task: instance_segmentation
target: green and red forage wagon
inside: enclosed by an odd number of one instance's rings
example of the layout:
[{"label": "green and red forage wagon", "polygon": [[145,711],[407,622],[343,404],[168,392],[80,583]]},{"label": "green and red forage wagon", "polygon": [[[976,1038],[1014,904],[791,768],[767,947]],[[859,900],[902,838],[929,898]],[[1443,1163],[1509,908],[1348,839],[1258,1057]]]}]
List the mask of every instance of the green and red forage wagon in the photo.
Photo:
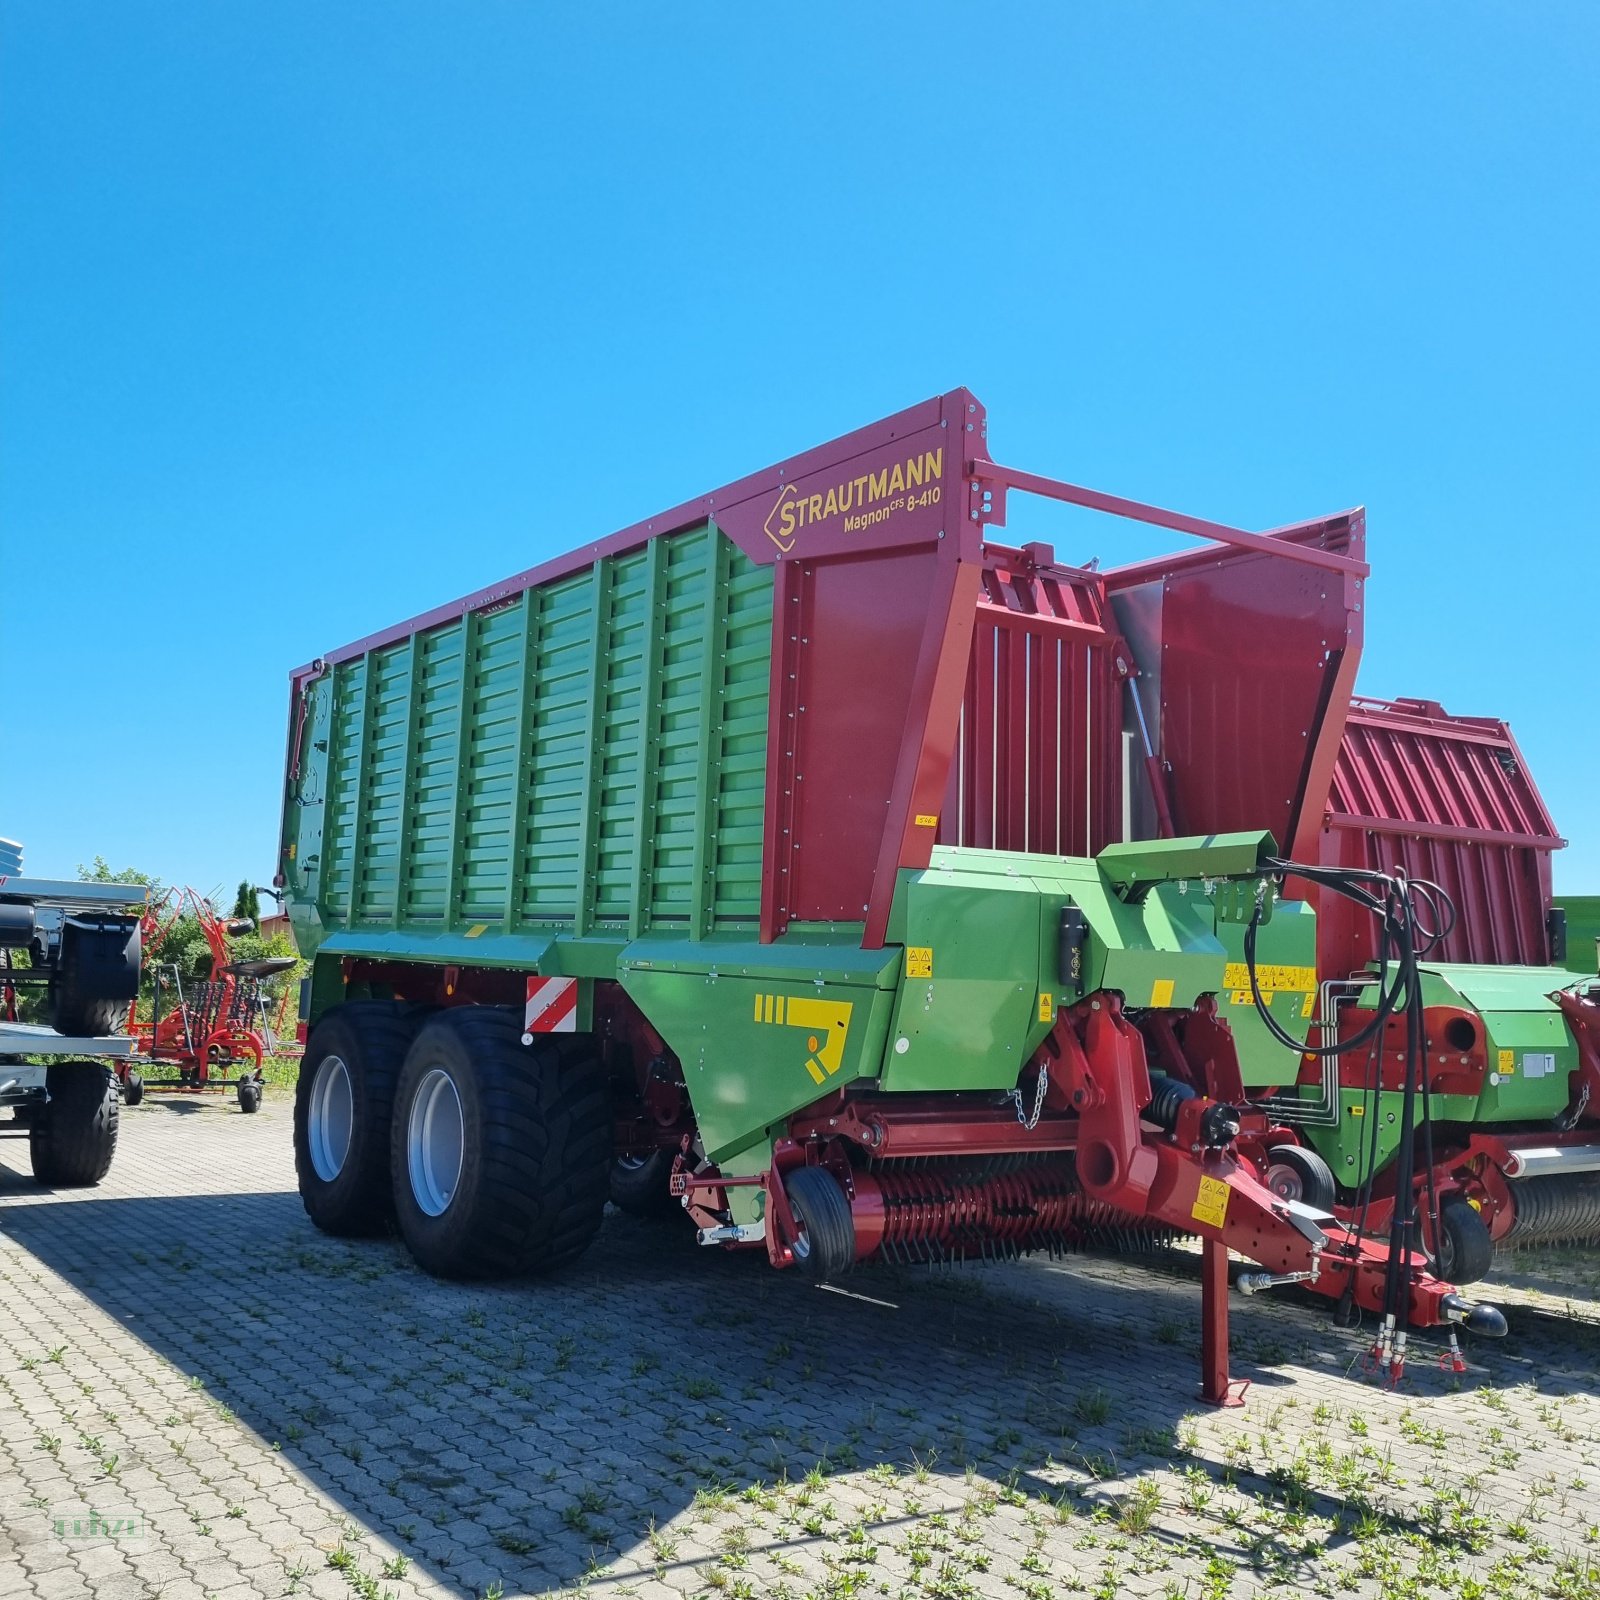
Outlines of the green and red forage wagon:
[{"label": "green and red forage wagon", "polygon": [[[419,1263],[446,1276],[513,1274],[559,1267],[594,1238],[605,1203],[687,1212],[705,1245],[765,1250],[772,1263],[832,1278],[858,1263],[1000,1256],[1137,1235],[1194,1234],[1206,1242],[1206,1393],[1224,1399],[1226,1252],[1258,1264],[1244,1287],[1298,1280],[1376,1316],[1382,1357],[1397,1361],[1407,1326],[1500,1323],[1432,1274],[1425,1203],[1384,1232],[1336,1215],[1342,1196],[1327,1163],[1272,1104],[1321,1092],[1305,1046],[1404,1027],[1407,994],[1380,974],[1333,1019],[1320,1015],[1316,923],[1290,861],[1314,866],[1359,654],[1366,576],[1360,511],[1254,535],[1013,470],[991,460],[984,408],[959,389],[317,660],[293,675],[281,875],[302,952],[314,953],[294,1129],[301,1194],[315,1223],[339,1234],[397,1225]],[[1107,570],[1065,565],[1045,545],[1000,543],[1010,496],[1038,494],[1204,538],[1183,555]],[[1427,943],[1403,876],[1360,880],[1409,987]],[[1401,1109],[1420,1128],[1414,1081]]]}]

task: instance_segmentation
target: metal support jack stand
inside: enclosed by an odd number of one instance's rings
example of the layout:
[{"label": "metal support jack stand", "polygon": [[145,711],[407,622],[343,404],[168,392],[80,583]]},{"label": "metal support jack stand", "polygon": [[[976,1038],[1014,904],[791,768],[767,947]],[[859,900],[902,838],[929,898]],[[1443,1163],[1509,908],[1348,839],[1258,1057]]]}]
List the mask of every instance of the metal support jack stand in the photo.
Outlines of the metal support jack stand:
[{"label": "metal support jack stand", "polygon": [[1229,1376],[1228,1250],[1221,1242],[1209,1238],[1204,1241],[1202,1260],[1202,1367],[1201,1398],[1208,1403],[1225,1408],[1242,1407],[1249,1379],[1236,1383]]}]

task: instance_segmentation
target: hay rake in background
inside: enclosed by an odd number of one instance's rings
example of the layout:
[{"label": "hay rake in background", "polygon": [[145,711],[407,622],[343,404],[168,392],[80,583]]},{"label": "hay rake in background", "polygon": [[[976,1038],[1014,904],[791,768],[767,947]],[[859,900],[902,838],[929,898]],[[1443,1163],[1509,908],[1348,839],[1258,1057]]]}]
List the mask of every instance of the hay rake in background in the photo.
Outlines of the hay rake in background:
[{"label": "hay rake in background", "polygon": [[[191,888],[175,888],[145,910],[142,930],[147,965],[155,980],[150,1015],[141,1019],[136,1008],[128,1026],[136,1041],[136,1058],[118,1066],[125,1103],[136,1106],[147,1088],[179,1093],[235,1090],[242,1112],[258,1111],[263,1095],[263,1057],[277,1049],[287,992],[275,1009],[263,988],[266,980],[295,966],[292,956],[233,960],[229,937],[256,931],[249,918],[221,918],[208,900]],[[201,929],[210,954],[210,978],[185,978],[177,961],[160,958],[184,916],[192,914]],[[175,1076],[146,1077],[142,1070],[155,1066],[175,1068]]]}]

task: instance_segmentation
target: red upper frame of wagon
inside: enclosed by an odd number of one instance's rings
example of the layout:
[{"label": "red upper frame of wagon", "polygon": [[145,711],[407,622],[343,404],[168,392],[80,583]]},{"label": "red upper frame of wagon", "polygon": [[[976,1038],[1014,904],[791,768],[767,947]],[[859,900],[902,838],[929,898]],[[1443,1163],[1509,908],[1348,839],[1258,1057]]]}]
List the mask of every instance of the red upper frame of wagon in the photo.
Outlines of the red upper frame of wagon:
[{"label": "red upper frame of wagon", "polygon": [[[927,865],[935,841],[1086,855],[1123,836],[1268,828],[1291,853],[1313,845],[1342,737],[1360,651],[1364,579],[1364,514],[1357,509],[1256,534],[1003,466],[989,457],[986,410],[969,391],[958,388],[345,647],[297,670],[295,688],[329,666],[488,607],[661,536],[713,521],[756,564],[776,567],[761,937],[772,939],[794,921],[865,921],[865,944],[883,943],[897,871]],[[1060,564],[1046,544],[1016,548],[994,541],[1011,492],[1032,493],[1209,540],[1181,554],[1099,572]],[[1123,694],[1152,740],[1147,785],[1129,784]]]}]

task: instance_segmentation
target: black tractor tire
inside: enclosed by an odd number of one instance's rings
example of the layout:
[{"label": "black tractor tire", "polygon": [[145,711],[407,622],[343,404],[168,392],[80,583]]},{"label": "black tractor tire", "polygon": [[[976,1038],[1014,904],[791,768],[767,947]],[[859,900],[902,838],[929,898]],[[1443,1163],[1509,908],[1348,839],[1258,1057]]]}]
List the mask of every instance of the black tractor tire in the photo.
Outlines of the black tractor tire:
[{"label": "black tractor tire", "polygon": [[643,1160],[614,1157],[610,1174],[610,1200],[622,1211],[640,1219],[656,1219],[685,1215],[681,1199],[671,1194],[668,1185],[676,1154],[670,1150],[657,1150]]},{"label": "black tractor tire", "polygon": [[117,1145],[120,1101],[115,1073],[102,1063],[93,1061],[60,1061],[48,1066],[46,1084],[48,1102],[29,1130],[31,1168],[38,1184],[57,1188],[94,1186],[109,1172]]},{"label": "black tractor tire", "polygon": [[260,1110],[263,1096],[263,1087],[261,1083],[251,1079],[243,1079],[237,1083],[237,1097],[240,1110],[245,1114],[253,1114]]},{"label": "black tractor tire", "polygon": [[62,931],[51,990],[51,1023],[56,1032],[67,1037],[101,1037],[124,1032],[132,1000],[138,991],[142,946],[140,923],[134,916],[81,917],[69,916]]},{"label": "black tractor tire", "polygon": [[145,1088],[141,1073],[130,1067],[123,1082],[122,1100],[125,1105],[132,1107],[139,1105],[144,1097]]},{"label": "black tractor tire", "polygon": [[804,1167],[793,1171],[785,1181],[786,1192],[800,1235],[794,1246],[795,1265],[809,1278],[817,1283],[831,1282],[851,1269],[855,1262],[855,1231],[849,1200],[834,1175],[822,1167]]},{"label": "black tractor tire", "polygon": [[[425,1023],[408,1054],[396,1096],[391,1138],[391,1168],[395,1212],[401,1232],[416,1262],[436,1277],[480,1279],[550,1272],[572,1262],[599,1232],[609,1188],[613,1130],[607,1075],[586,1035],[547,1035],[524,1047],[521,1016],[509,1007],[469,1006],[446,1011]],[[459,1164],[441,1204],[431,1211],[423,1204],[424,1176],[412,1171],[412,1121],[426,1125],[429,1104],[423,1091],[442,1097],[448,1113],[450,1088],[460,1117]]]},{"label": "black tractor tire", "polygon": [[125,1030],[131,1003],[125,1000],[92,999],[70,994],[59,997],[52,1012],[52,1026],[58,1034],[72,1039],[99,1038],[121,1034]]},{"label": "black tractor tire", "polygon": [[1464,1199],[1452,1198],[1442,1203],[1440,1215],[1440,1247],[1437,1253],[1437,1275],[1445,1281],[1459,1286],[1478,1282],[1488,1274],[1493,1261],[1494,1247],[1488,1227],[1480,1213]]},{"label": "black tractor tire", "polygon": [[[1301,1145],[1281,1144],[1268,1149],[1267,1187],[1282,1198],[1294,1198],[1319,1211],[1332,1212],[1337,1194],[1334,1176],[1326,1161],[1313,1150]],[[1288,1176],[1288,1184],[1283,1188],[1278,1187],[1271,1169],[1275,1167]],[[1298,1193],[1289,1192],[1297,1187]]]},{"label": "black tractor tire", "polygon": [[[400,1002],[354,1001],[331,1008],[312,1028],[297,1080],[293,1137],[299,1191],[306,1214],[321,1231],[337,1236],[358,1237],[384,1232],[392,1216],[389,1158],[390,1130],[395,1090],[408,1049],[423,1019],[413,1018]],[[350,1107],[348,1143],[341,1160],[334,1160],[324,1136],[313,1151],[311,1134],[327,1120],[322,1110],[313,1115],[313,1101],[322,1064],[334,1059],[343,1064],[348,1080]]]}]

